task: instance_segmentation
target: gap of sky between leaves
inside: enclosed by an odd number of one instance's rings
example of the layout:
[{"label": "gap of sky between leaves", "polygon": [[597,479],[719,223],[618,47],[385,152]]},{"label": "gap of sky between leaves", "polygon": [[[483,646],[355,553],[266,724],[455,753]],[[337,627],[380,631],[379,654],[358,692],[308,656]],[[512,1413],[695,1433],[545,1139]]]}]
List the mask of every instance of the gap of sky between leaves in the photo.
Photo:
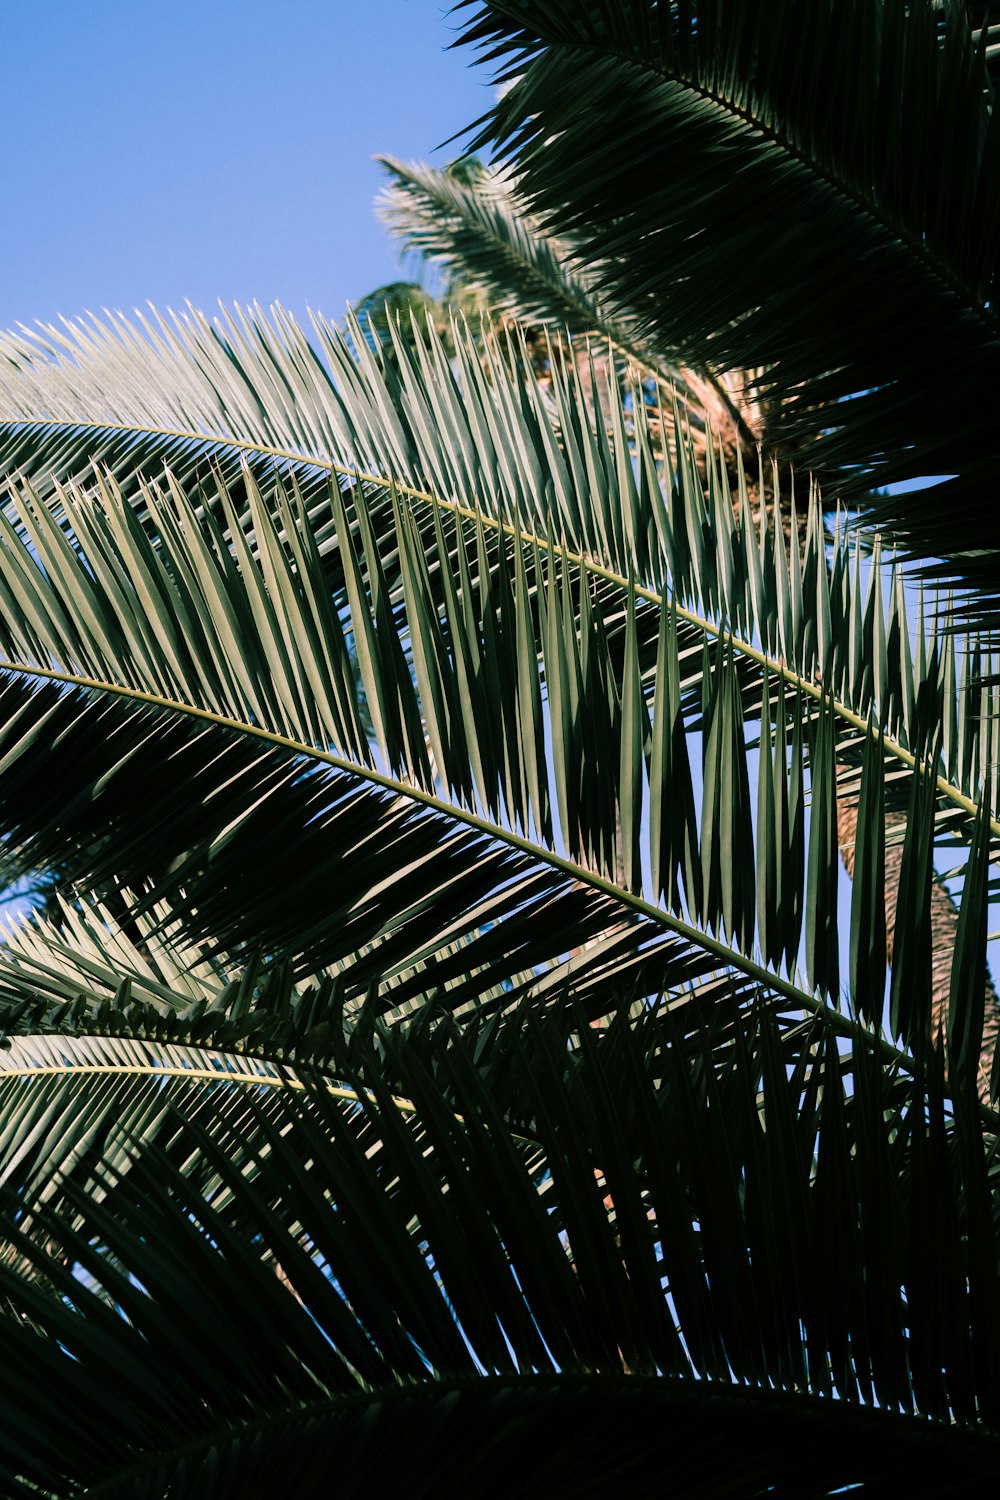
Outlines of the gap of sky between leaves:
[{"label": "gap of sky between leaves", "polygon": [[0,247],[0,327],[146,305],[181,307],[186,299],[210,312],[218,300],[283,304],[301,318],[310,305],[339,321],[347,303],[400,275],[398,251],[371,213],[382,174],[371,157],[378,152],[445,163],[461,152],[460,143],[436,149],[487,109],[492,98],[484,69],[471,70],[467,53],[447,51],[454,35],[445,0],[282,0],[43,0],[4,0],[0,9],[5,125],[0,144],[6,226]]}]

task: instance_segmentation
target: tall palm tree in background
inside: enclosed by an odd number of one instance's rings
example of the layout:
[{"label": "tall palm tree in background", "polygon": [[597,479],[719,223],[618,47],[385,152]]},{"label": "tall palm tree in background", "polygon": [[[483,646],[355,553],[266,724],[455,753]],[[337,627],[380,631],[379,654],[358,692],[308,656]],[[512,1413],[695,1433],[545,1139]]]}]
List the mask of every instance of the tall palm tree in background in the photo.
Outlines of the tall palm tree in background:
[{"label": "tall palm tree in background", "polygon": [[[299,328],[282,312],[119,320],[6,337],[0,367],[0,450],[10,493],[0,517],[0,805],[7,879],[55,871],[60,894],[10,936],[0,961],[3,1259],[0,1263],[4,1494],[158,1496],[382,1491],[689,1494],[949,1493],[1000,1471],[996,1095],[986,958],[1000,817],[996,665],[1000,550],[989,505],[997,439],[982,413],[996,387],[997,159],[987,37],[958,4],[469,0],[459,18],[511,85],[479,132],[509,175],[462,181],[395,167],[397,224],[530,326],[552,325],[544,379],[519,321]],[[867,554],[875,522],[902,558],[924,563],[935,590],[912,608],[905,577]],[[934,952],[930,913],[943,892],[958,911],[945,951]],[[856,806],[852,883],[839,890],[846,806]],[[885,486],[929,474],[953,477],[914,496]]]}]

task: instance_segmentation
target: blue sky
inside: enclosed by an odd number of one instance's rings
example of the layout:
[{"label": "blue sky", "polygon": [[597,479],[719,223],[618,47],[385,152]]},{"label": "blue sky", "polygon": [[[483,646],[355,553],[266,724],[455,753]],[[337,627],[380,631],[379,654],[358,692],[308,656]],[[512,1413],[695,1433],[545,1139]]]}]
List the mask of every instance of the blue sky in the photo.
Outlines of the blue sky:
[{"label": "blue sky", "polygon": [[373,218],[371,203],[381,178],[373,152],[446,162],[459,148],[433,149],[484,111],[492,99],[485,68],[472,68],[470,50],[447,51],[454,34],[446,0],[251,0],[2,0],[0,24],[4,77],[0,172],[4,187],[4,230],[0,252],[0,326],[145,304],[213,306],[217,299],[283,303],[299,314],[309,304],[338,319],[347,303],[399,274],[397,251]]}]

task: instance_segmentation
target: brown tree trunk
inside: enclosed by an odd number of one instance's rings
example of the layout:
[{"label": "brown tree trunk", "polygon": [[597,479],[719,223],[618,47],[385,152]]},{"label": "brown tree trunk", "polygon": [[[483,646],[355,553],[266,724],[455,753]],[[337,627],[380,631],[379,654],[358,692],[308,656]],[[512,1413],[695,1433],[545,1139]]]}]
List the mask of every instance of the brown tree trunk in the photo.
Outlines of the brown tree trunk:
[{"label": "brown tree trunk", "polygon": [[[941,882],[935,878],[931,888],[930,915],[932,957],[931,1010],[933,1033],[938,1044],[942,1044],[946,1033],[952,961],[958,924],[958,910],[952,896]],[[893,943],[902,854],[902,836],[907,816],[899,811],[886,814],[885,885],[886,944],[888,961],[892,963]],[[990,1077],[1000,1031],[1000,1002],[991,979],[987,974],[983,1037],[978,1076],[978,1094],[981,1102],[989,1106]],[[857,828],[857,801],[845,797],[838,799],[838,841],[847,875],[853,879]]]}]

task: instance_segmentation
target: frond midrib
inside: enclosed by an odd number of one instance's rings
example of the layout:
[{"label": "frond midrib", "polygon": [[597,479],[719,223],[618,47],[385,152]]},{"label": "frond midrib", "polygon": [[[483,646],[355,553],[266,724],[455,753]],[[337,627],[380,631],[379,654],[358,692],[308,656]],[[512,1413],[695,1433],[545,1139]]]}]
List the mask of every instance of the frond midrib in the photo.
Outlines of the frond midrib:
[{"label": "frond midrib", "polygon": [[[214,1051],[219,1057],[246,1062],[260,1062],[276,1070],[265,1074],[235,1069],[189,1067],[164,1063],[78,1063],[26,1065],[6,1068],[0,1063],[0,1090],[7,1080],[31,1080],[49,1078],[122,1078],[145,1077],[195,1083],[217,1083],[259,1087],[306,1095],[318,1093],[329,1099],[346,1103],[380,1105],[379,1095],[362,1085],[355,1087],[334,1080],[341,1075],[332,1069],[325,1079],[323,1065],[289,1063],[258,1052],[232,1052],[220,1047],[199,1049],[196,1043],[173,1042],[173,1046],[190,1047],[192,1051]],[[419,1119],[419,1108],[413,1100],[390,1091],[384,1097],[402,1114]],[[537,1150],[540,1141],[521,1130],[508,1129],[509,1137],[515,1144]],[[107,1030],[89,1033],[84,1030],[71,1034],[71,1039],[105,1040],[114,1033]],[[67,1038],[67,1034],[56,1029],[42,1034],[47,1039]],[[466,1125],[465,1115],[450,1110],[457,1125]],[[18,1036],[17,1041],[31,1041],[30,1037]],[[297,1076],[299,1066],[307,1077]]]},{"label": "frond midrib", "polygon": [[[356,483],[372,485],[467,520],[478,522],[517,543],[536,547],[548,557],[557,557],[628,592],[629,580],[583,553],[577,553],[527,529],[513,525],[463,502],[450,500],[395,479],[340,463],[328,456],[310,455],[297,450],[276,448],[225,435],[90,420],[85,422],[7,419],[12,426],[89,430],[202,442],[327,470]],[[884,754],[892,756],[912,772],[917,766],[917,757],[884,730],[872,724],[818,684],[721,625],[677,603],[677,616],[716,640],[722,638],[735,654],[757,663],[773,677],[827,707],[839,719],[864,736],[873,735]],[[941,774],[934,779],[938,794],[970,817],[978,816],[979,805]],[[665,596],[635,583],[634,596],[661,607]],[[1000,811],[990,820],[991,834],[1000,840]],[[84,683],[80,685],[101,685],[118,692],[124,691],[107,684]],[[72,677],[60,677],[55,680],[78,681]]]},{"label": "frond midrib", "polygon": [[664,1404],[679,1401],[686,1405],[741,1410],[777,1410],[791,1422],[804,1413],[859,1436],[893,1429],[898,1439],[910,1439],[918,1450],[937,1447],[986,1453],[999,1449],[996,1433],[946,1424],[884,1408],[869,1407],[857,1401],[840,1401],[805,1393],[690,1377],[627,1374],[619,1371],[552,1374],[497,1374],[432,1379],[419,1383],[386,1385],[332,1394],[311,1402],[294,1402],[249,1421],[225,1423],[193,1441],[156,1454],[87,1488],[88,1497],[112,1493],[120,1486],[168,1465],[276,1428],[310,1421],[344,1410],[418,1402],[428,1404],[469,1393],[484,1396],[492,1391],[535,1392],[547,1402],[557,1395],[595,1390],[632,1392]]},{"label": "frond midrib", "polygon": [[[207,1082],[256,1086],[296,1092],[309,1092],[317,1087],[311,1066],[309,1082],[290,1074],[286,1068],[279,1072],[253,1072],[248,1070],[186,1066],[151,1061],[144,1063],[119,1063],[69,1062],[62,1064],[43,1063],[5,1067],[0,1063],[0,1088],[8,1079],[24,1079],[74,1077],[145,1077],[168,1078],[201,1083]],[[328,1080],[319,1085],[321,1092],[335,1099],[358,1102],[364,1097],[375,1098],[364,1091]],[[272,1066],[276,1065],[262,1053],[234,1052],[214,1047],[219,1056],[242,1061],[260,1061]],[[404,1098],[392,1095],[393,1105],[405,1113],[416,1113],[416,1105]],[[106,1040],[110,1034],[107,1030],[91,1033],[84,1031],[71,1033],[73,1041],[88,1036],[96,1040]],[[56,1028],[37,1035],[52,1039],[65,1038],[69,1034]],[[175,1041],[172,1045],[196,1048],[196,1044]],[[31,1037],[18,1036],[18,1041],[30,1041]]]},{"label": "frond midrib", "polygon": [[108,694],[176,714],[190,716],[230,732],[248,735],[291,753],[332,767],[448,818],[553,869],[573,881],[597,891],[634,915],[680,938],[788,1002],[796,1009],[824,1017],[836,1032],[863,1046],[875,1043],[884,1062],[912,1071],[912,1059],[882,1038],[874,1038],[866,1028],[830,1004],[771,971],[747,955],[584,866],[470,810],[368,766],[267,729],[202,708],[118,684],[33,665],[0,659],[0,672],[45,679],[94,692]]}]

